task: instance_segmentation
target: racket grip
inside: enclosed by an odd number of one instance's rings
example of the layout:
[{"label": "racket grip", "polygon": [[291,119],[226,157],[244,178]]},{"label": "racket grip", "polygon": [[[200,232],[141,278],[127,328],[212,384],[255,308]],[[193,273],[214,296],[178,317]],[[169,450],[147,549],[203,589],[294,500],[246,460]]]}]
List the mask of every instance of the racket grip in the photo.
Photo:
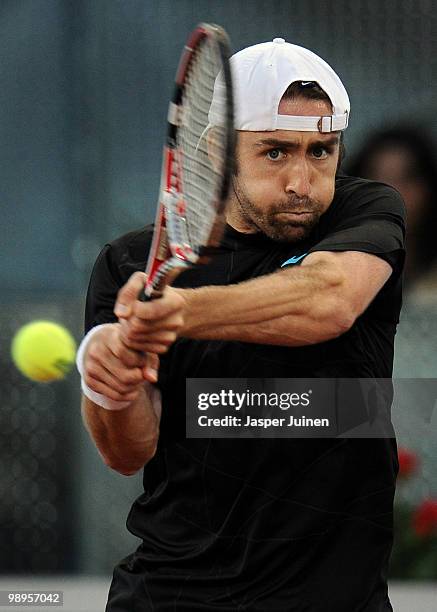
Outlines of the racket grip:
[{"label": "racket grip", "polygon": [[151,295],[147,295],[144,290],[144,288],[142,288],[139,293],[138,295],[138,299],[143,302],[147,302],[152,300],[161,298],[163,295],[163,291],[155,289],[153,290]]}]

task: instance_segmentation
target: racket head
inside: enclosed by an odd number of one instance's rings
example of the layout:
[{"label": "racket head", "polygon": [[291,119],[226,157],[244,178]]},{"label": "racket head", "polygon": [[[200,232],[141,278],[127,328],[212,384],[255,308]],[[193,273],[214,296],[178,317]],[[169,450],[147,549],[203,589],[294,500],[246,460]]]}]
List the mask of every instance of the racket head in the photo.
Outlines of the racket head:
[{"label": "racket head", "polygon": [[234,167],[235,139],[232,80],[229,59],[231,54],[229,40],[224,30],[219,26],[212,24],[200,24],[190,35],[182,53],[176,76],[173,96],[169,106],[166,139],[164,147],[159,201],[156,214],[154,234],[146,270],[147,282],[142,299],[149,299],[166,284],[170,282],[183,268],[200,261],[206,261],[213,248],[219,245],[224,225],[224,211]]}]

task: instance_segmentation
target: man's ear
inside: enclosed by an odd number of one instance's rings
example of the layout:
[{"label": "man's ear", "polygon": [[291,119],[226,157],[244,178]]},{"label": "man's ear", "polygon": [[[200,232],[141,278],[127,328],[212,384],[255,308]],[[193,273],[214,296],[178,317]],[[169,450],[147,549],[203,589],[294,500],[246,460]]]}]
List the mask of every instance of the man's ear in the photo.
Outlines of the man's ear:
[{"label": "man's ear", "polygon": [[[223,147],[223,141],[222,128],[216,126],[212,126],[204,137],[206,140],[206,148],[209,162],[212,166],[215,172],[222,172],[223,167],[225,162],[224,158],[225,154]],[[239,170],[238,159],[238,130],[235,133],[235,156],[233,162],[233,175],[237,175]]]},{"label": "man's ear", "polygon": [[346,149],[344,143],[344,132],[340,132],[339,150],[339,154],[336,172],[340,172],[339,171],[344,160],[346,156]]},{"label": "man's ear", "polygon": [[206,148],[209,161],[213,168],[215,172],[219,173],[222,172],[224,159],[223,158],[224,154],[223,147],[223,140],[220,133],[220,128],[214,126],[209,129],[205,137],[206,139]]}]

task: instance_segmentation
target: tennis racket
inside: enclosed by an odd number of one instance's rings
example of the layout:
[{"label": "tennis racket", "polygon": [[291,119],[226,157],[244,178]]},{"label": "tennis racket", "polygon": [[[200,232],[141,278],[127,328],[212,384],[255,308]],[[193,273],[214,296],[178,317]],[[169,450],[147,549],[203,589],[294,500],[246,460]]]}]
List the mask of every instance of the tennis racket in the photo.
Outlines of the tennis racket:
[{"label": "tennis racket", "polygon": [[160,296],[165,285],[172,281],[182,269],[195,263],[207,261],[213,247],[218,246],[224,225],[224,210],[233,171],[235,140],[231,70],[229,65],[230,47],[227,35],[220,26],[209,24],[200,24],[190,35],[181,57],[176,76],[174,92],[169,107],[166,140],[164,147],[159,198],[151,248],[146,269],[147,279],[145,287],[140,293],[139,300],[146,301]]}]

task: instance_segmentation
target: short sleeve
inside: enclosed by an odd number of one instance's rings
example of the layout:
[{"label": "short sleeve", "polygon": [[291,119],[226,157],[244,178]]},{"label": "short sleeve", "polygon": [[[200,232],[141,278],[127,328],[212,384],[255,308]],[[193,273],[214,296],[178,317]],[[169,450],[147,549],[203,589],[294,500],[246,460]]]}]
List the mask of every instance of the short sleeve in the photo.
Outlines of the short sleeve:
[{"label": "short sleeve", "polygon": [[144,271],[153,233],[153,226],[147,226],[138,230],[132,231],[105,245],[96,260],[91,275],[86,299],[85,318],[85,333],[98,324],[111,323],[118,321],[113,312],[118,291],[127,281],[132,274],[137,271]]},{"label": "short sleeve", "polygon": [[383,184],[360,180],[355,180],[354,188],[340,190],[340,195],[333,208],[323,221],[325,228],[324,234],[317,243],[309,249],[307,253],[319,251],[339,251],[354,250],[377,255],[389,263],[393,269],[403,266],[405,246],[405,208],[402,198],[395,189]]},{"label": "short sleeve", "polygon": [[112,259],[111,245],[106,245],[99,254],[94,265],[91,275],[87,294],[85,312],[85,334],[94,326],[105,323],[112,323],[118,321],[113,311],[117,294],[122,284],[122,280],[114,269],[114,265]]}]

